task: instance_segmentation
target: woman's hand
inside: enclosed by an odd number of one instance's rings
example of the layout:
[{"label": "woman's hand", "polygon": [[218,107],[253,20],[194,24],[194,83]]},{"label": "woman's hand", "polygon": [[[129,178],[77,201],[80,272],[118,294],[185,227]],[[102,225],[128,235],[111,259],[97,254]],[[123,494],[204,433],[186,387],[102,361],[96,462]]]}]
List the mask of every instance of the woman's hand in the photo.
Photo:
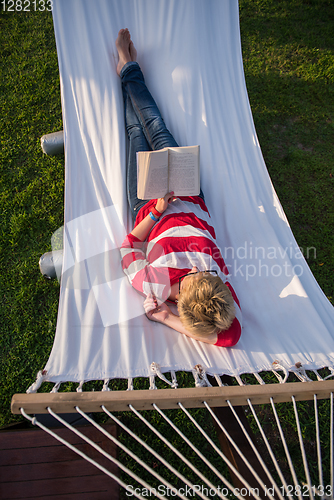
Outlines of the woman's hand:
[{"label": "woman's hand", "polygon": [[179,316],[174,314],[171,310],[166,304],[159,301],[150,293],[146,298],[144,302],[144,306],[146,315],[150,320],[162,323],[178,332],[198,341],[210,344],[215,344],[217,341],[217,334],[213,334],[208,336],[200,337],[202,336],[195,335],[188,331],[183,325],[181,321]]},{"label": "woman's hand", "polygon": [[[131,234],[137,238],[141,241],[145,241],[152,228],[156,221],[152,219],[149,214],[131,231]],[[156,210],[162,214],[167,208],[169,203],[170,203],[175,199],[173,195],[175,193],[171,192],[166,194],[163,198],[158,198],[156,205]]]},{"label": "woman's hand", "polygon": [[173,191],[168,193],[162,198],[157,199],[157,202],[155,208],[161,213],[163,213],[167,208],[169,203],[171,203],[174,199],[174,193]]},{"label": "woman's hand", "polygon": [[171,313],[170,308],[164,303],[162,303],[150,294],[146,298],[144,302],[144,307],[146,316],[152,321],[161,322],[159,323],[164,323]]}]

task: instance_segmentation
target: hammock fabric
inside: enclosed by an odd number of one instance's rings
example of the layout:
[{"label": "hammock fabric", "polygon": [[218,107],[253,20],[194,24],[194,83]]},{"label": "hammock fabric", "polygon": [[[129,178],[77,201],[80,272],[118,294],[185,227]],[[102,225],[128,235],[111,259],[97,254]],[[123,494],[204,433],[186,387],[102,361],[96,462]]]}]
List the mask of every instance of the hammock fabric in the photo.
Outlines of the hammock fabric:
[{"label": "hammock fabric", "polygon": [[[199,363],[208,373],[235,375],[271,369],[273,361],[278,361],[289,370],[295,370],[295,362],[310,370],[334,365],[334,311],[313,277],[298,247],[268,175],[254,127],[244,79],[240,38],[238,4],[232,0],[100,0],[93,5],[90,0],[58,0],[54,5],[53,14],[59,60],[65,138],[66,172],[64,260],[57,328],[53,349],[41,378],[52,382],[97,380],[151,375],[150,364],[155,361],[162,371],[192,370]],[[117,57],[115,42],[119,29],[128,27],[138,52],[138,61],[144,73],[147,85],[156,100],[168,127],[180,145],[201,145],[201,184],[217,235],[217,241],[231,275],[231,281],[240,300],[243,317],[243,332],[238,345],[228,349],[197,342],[159,324],[151,322],[144,316],[143,299],[129,284],[121,268],[119,249],[132,224],[126,196],[126,139],[120,81],[116,73]]]}]

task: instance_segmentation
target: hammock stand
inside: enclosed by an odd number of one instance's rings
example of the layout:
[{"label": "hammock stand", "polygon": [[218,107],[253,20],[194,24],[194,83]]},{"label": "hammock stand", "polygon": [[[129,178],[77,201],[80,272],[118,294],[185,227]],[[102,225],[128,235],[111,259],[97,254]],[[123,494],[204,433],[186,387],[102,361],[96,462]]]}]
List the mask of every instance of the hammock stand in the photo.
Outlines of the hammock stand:
[{"label": "hammock stand", "polygon": [[[232,493],[238,498],[283,498],[287,496],[295,498],[309,495],[312,499],[317,495],[323,498],[332,498],[334,473],[333,472],[333,402],[334,380],[323,380],[317,372],[318,381],[311,381],[305,373],[296,372],[300,382],[286,382],[287,373],[283,379],[279,372],[275,370],[280,382],[276,384],[265,384],[257,374],[258,385],[225,386],[220,377],[215,377],[219,387],[201,386],[201,376],[197,379],[198,387],[186,389],[172,389],[88,392],[83,392],[81,386],[76,393],[63,393],[15,394],[12,400],[12,412],[16,414],[20,413],[34,424],[40,427],[77,453],[92,463],[137,498],[145,498],[148,491],[154,492],[157,498],[166,498],[156,492],[157,486],[152,486],[131,472],[127,467],[88,440],[91,445],[136,481],[135,485],[127,483],[61,439],[49,429],[39,422],[38,418],[27,415],[49,413],[77,435],[79,431],[63,420],[58,414],[76,412],[85,418],[125,451],[159,481],[160,489],[168,493],[168,487],[178,498],[186,498],[183,491],[192,491],[204,499],[211,498],[207,491],[221,498],[225,498]],[[218,448],[206,434],[207,441],[228,465],[233,484],[210,464],[207,459],[196,447],[196,439],[191,441],[171,422],[164,412],[168,409],[181,409],[193,423],[199,432],[206,433],[196,422],[188,411],[189,408],[206,408],[219,429],[223,452]],[[159,439],[170,447],[197,475],[201,481],[201,490],[198,483],[193,483],[171,465],[158,453],[139,438],[116,417],[113,412],[130,410],[158,435]],[[86,414],[102,411],[134,438],[175,475],[175,482],[170,483],[137,457],[113,436],[111,436],[91,418]],[[217,475],[219,484],[213,484],[202,472],[202,468],[194,468],[187,458],[181,454],[171,443],[140,414],[141,410],[155,410],[162,415],[203,461],[202,466],[210,466]],[[297,434],[304,467],[305,480],[296,474],[282,426],[277,413],[275,405],[283,402],[292,402],[296,418]],[[317,452],[318,477],[311,477],[298,415],[297,401],[313,401],[315,416],[315,429]],[[277,433],[282,441],[289,468],[288,476],[283,473],[258,417],[254,405],[270,403],[277,428]],[[266,446],[270,459],[270,466],[261,456],[238,410],[240,406],[248,407],[256,422]],[[329,471],[323,471],[320,439],[324,432],[328,433],[330,452],[330,483],[324,484],[324,475]],[[329,430],[319,429],[318,416],[318,400],[330,399],[330,415]],[[238,424],[231,432],[230,419],[219,419],[218,407],[230,409]],[[237,444],[238,433],[242,437]],[[211,384],[206,377],[206,384]],[[243,440],[248,446],[243,447]],[[244,384],[240,378],[239,383]],[[274,480],[273,469],[276,476]]]}]

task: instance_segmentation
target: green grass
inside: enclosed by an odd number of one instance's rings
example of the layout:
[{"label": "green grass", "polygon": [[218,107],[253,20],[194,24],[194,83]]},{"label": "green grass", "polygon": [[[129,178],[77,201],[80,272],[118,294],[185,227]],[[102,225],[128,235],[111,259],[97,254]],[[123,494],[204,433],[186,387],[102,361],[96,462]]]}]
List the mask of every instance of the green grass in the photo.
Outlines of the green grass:
[{"label": "green grass", "polygon": [[313,246],[317,252],[310,252],[309,265],[323,291],[333,303],[334,250],[333,245],[334,211],[334,170],[333,163],[334,121],[334,60],[333,49],[334,7],[333,2],[324,0],[312,1],[240,1],[242,46],[246,81],[255,124],[264,158],[275,187],[299,246],[305,251]]},{"label": "green grass", "polygon": [[[0,318],[0,381],[0,426],[17,421],[20,417],[10,415],[10,399],[15,392],[24,392],[32,382],[38,370],[45,365],[52,347],[56,324],[59,288],[58,283],[45,281],[38,269],[39,256],[51,249],[51,236],[63,223],[64,160],[62,156],[53,158],[43,155],[40,146],[40,136],[62,129],[58,66],[51,14],[44,13],[0,13],[1,58],[0,99],[0,132],[1,140],[0,163],[0,232]],[[334,165],[333,154],[334,132],[334,5],[332,1],[272,0],[240,0],[241,34],[246,81],[256,128],[266,164],[297,241],[302,249],[312,248],[308,262],[321,288],[332,303],[334,261],[333,238],[334,216]],[[315,451],[311,428],[313,424],[308,403],[301,407],[303,418],[302,424],[312,462]],[[285,405],[280,410],[286,428],[291,435],[294,427],[291,406]],[[148,439],[145,431],[131,414],[123,414],[122,419],[137,428]],[[328,425],[328,405],[321,404],[322,427]],[[191,436],[193,431],[184,418],[178,415],[177,419],[184,430]],[[196,412],[213,437],[214,433],[205,413]],[[161,418],[151,417],[161,427]],[[75,384],[68,384],[64,389],[71,390]],[[51,385],[45,384],[42,390],[50,390]],[[88,387],[101,387],[92,383]],[[207,448],[201,440],[199,446]]]},{"label": "green grass", "polygon": [[0,303],[1,329],[0,343],[1,361],[0,370],[1,390],[0,397],[1,407],[0,426],[16,419],[9,412],[11,395],[18,391],[24,393],[38,370],[46,363],[52,344],[55,330],[59,290],[58,283],[47,283],[39,272],[38,263],[40,256],[46,251],[51,250],[51,235],[63,222],[64,159],[47,157],[42,152],[39,139],[43,134],[62,129],[58,66],[51,15],[36,12],[30,14],[6,13],[0,15],[1,58],[0,99],[1,106],[0,127],[1,142],[0,161],[1,174],[0,179],[1,214],[0,235],[0,280],[1,296]]}]

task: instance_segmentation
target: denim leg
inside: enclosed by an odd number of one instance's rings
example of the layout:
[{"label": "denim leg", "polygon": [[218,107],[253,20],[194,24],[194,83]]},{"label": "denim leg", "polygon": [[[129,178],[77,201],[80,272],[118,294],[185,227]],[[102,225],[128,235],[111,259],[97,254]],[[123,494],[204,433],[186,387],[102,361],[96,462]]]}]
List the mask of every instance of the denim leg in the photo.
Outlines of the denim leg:
[{"label": "denim leg", "polygon": [[[137,168],[136,153],[139,151],[158,150],[167,147],[178,147],[177,143],[166,127],[159,110],[152,96],[146,86],[143,75],[137,62],[129,62],[122,68],[120,76],[121,76],[125,115],[126,126],[130,142],[127,172],[127,181],[128,199],[134,221],[139,210],[148,200],[140,200],[137,196]],[[204,201],[204,196],[202,190],[200,190],[200,196]]]},{"label": "denim leg", "polygon": [[166,127],[159,110],[152,96],[146,86],[143,75],[138,63],[134,62],[128,62],[122,69],[120,74],[121,78],[123,91],[130,97],[133,109],[141,125],[146,139],[152,150],[158,150],[167,147],[177,147],[178,145],[173,137]]},{"label": "denim leg", "polygon": [[142,200],[137,197],[137,164],[136,153],[139,151],[150,151],[151,149],[144,135],[142,127],[133,109],[131,101],[127,93],[123,92],[125,116],[125,122],[129,140],[129,145],[127,169],[127,191],[128,201],[134,222],[139,209],[149,200]]}]

